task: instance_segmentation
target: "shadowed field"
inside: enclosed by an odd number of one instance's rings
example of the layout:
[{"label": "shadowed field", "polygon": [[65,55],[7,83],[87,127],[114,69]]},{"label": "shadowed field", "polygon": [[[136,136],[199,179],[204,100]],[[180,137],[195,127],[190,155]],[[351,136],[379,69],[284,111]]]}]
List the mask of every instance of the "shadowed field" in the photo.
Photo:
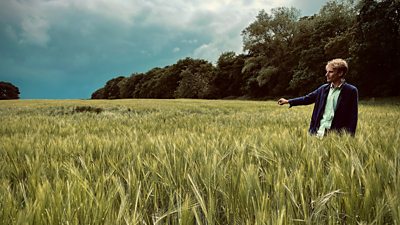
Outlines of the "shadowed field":
[{"label": "shadowed field", "polygon": [[321,140],[306,134],[313,105],[288,109],[271,101],[140,100],[87,100],[19,100],[0,102],[0,224],[400,224],[400,102],[395,100],[361,101],[359,108],[359,120],[356,137],[331,135]]}]

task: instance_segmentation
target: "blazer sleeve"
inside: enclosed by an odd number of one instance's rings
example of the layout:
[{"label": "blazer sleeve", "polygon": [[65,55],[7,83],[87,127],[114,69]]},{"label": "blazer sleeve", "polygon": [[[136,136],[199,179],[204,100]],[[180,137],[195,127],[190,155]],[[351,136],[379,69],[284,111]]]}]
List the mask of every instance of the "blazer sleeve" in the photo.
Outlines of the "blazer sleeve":
[{"label": "blazer sleeve", "polygon": [[322,86],[312,92],[304,96],[296,98],[290,99],[289,100],[290,107],[294,106],[303,105],[308,105],[314,103],[315,103],[316,99],[319,94],[323,89],[324,86]]}]

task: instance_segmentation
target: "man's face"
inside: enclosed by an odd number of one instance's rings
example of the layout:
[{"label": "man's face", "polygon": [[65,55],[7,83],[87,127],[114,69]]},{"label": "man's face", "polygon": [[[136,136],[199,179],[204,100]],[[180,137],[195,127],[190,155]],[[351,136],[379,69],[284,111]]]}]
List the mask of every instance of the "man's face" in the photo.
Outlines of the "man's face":
[{"label": "man's face", "polygon": [[340,82],[342,77],[342,72],[338,72],[338,70],[337,69],[333,69],[332,66],[328,65],[326,67],[326,75],[325,75],[327,79],[327,82],[334,82],[332,83]]}]

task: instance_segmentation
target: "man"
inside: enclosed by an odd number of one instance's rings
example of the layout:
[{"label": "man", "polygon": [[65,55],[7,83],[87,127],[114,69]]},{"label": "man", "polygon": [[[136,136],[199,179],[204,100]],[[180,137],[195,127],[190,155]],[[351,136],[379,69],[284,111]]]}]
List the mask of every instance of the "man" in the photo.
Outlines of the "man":
[{"label": "man", "polygon": [[340,133],[347,132],[353,136],[355,135],[358,117],[358,92],[357,88],[345,82],[344,77],[348,70],[348,66],[346,61],[342,59],[333,59],[326,64],[326,76],[328,84],[324,84],[314,91],[305,96],[287,100],[284,97],[278,100],[278,105],[290,104],[290,107],[300,105],[307,105],[315,103],[310,124],[309,131],[312,135],[316,135],[320,137],[324,137],[328,131],[336,131]]}]

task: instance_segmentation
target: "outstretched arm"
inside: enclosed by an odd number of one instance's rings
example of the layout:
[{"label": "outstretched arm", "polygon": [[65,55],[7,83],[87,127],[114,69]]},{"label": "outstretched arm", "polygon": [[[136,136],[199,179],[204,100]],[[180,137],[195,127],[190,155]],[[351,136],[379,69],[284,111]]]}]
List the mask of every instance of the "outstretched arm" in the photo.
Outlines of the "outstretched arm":
[{"label": "outstretched arm", "polygon": [[281,105],[287,104],[290,102],[288,100],[284,98],[280,98],[278,101],[278,104]]},{"label": "outstretched arm", "polygon": [[278,104],[281,105],[290,104],[290,107],[300,105],[308,105],[314,103],[315,103],[318,93],[321,91],[324,86],[321,86],[321,87],[308,94],[304,96],[288,100],[284,98],[281,98],[278,100]]},{"label": "outstretched arm", "polygon": [[319,87],[319,88],[308,94],[304,96],[291,99],[287,100],[290,105],[290,107],[294,106],[303,105],[307,105],[315,103],[317,99],[317,97],[323,93],[328,84],[326,84]]}]

